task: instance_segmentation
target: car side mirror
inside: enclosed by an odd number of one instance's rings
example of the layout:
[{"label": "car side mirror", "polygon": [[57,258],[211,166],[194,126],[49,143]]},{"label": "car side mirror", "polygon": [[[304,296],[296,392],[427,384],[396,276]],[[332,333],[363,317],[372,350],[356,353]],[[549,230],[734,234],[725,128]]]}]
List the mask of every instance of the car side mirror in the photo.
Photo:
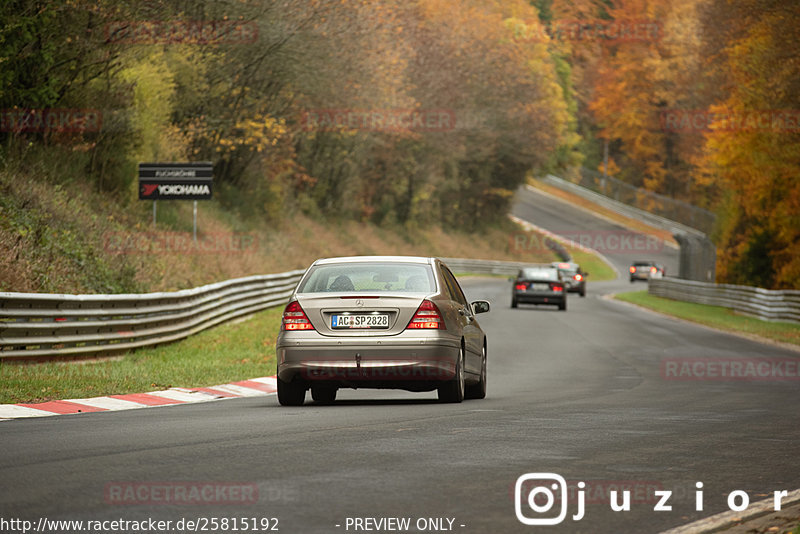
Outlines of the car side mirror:
[{"label": "car side mirror", "polygon": [[471,306],[473,310],[474,314],[486,313],[490,311],[490,302],[483,300],[479,300],[471,303]]},{"label": "car side mirror", "polygon": [[590,273],[589,272],[586,272],[582,273],[584,277],[589,276]]}]

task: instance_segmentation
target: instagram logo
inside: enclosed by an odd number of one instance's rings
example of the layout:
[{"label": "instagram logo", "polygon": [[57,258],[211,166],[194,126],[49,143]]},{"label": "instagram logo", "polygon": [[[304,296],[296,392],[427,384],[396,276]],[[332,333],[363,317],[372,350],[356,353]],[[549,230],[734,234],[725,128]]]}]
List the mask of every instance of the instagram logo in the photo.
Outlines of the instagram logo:
[{"label": "instagram logo", "polygon": [[[567,512],[567,481],[561,476],[554,473],[528,473],[519,477],[516,482],[514,496],[516,517],[522,523],[528,525],[554,525],[559,524],[565,519]],[[579,498],[578,513],[573,519],[578,520],[583,517],[583,500]],[[523,504],[538,516],[530,517],[523,511]],[[559,506],[557,515],[550,513],[558,501]],[[580,481],[577,486],[582,489],[586,484]]]}]

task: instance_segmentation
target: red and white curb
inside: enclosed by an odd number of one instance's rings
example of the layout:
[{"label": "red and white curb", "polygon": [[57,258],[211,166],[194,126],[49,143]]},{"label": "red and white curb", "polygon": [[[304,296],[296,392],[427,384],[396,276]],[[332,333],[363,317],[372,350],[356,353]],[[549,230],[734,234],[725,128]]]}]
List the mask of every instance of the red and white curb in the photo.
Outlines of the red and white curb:
[{"label": "red and white curb", "polygon": [[222,400],[230,398],[265,396],[273,394],[277,391],[276,376],[271,376],[240,381],[232,383],[208,387],[188,388],[171,388],[167,390],[142,393],[115,395],[84,399],[73,399],[49,401],[40,403],[24,403],[0,405],[0,422],[13,419],[94,412],[126,410],[150,407],[175,405]]}]

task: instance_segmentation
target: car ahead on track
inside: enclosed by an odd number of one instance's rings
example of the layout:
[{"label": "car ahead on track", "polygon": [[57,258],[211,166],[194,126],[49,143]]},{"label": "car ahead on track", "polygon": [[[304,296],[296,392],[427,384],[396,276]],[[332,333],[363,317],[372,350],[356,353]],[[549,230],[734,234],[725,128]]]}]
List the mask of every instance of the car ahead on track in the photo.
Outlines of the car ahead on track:
[{"label": "car ahead on track", "polygon": [[559,271],[565,284],[568,293],[579,293],[580,297],[586,297],[586,277],[590,274],[581,270],[579,264],[572,262],[553,262],[551,266],[556,267]]},{"label": "car ahead on track", "polygon": [[630,279],[631,284],[637,280],[648,280],[651,278],[662,278],[665,274],[665,268],[660,264],[650,261],[636,261],[629,267]]},{"label": "car ahead on track", "polygon": [[386,256],[359,256],[316,260],[301,278],[284,311],[281,329],[276,342],[278,401],[283,406],[303,405],[308,388],[315,402],[326,404],[334,402],[339,388],[389,388],[420,392],[437,390],[439,399],[445,402],[460,402],[465,398],[484,398],[486,394],[487,364],[487,339],[476,318],[477,314],[489,311],[489,302],[481,300],[468,302],[454,275],[441,260],[433,258]]},{"label": "car ahead on track", "polygon": [[512,284],[512,295],[511,308],[517,308],[519,304],[556,304],[561,311],[566,310],[567,304],[567,297],[566,286],[558,269],[551,266],[531,267],[522,268],[518,273]]}]

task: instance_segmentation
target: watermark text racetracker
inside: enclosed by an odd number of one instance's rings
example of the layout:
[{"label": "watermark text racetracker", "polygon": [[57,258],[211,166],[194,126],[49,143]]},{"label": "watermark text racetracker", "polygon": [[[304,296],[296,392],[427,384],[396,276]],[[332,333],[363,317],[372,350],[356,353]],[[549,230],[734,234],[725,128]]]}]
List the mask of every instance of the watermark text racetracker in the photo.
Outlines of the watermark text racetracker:
[{"label": "watermark text racetracker", "polygon": [[[579,231],[553,231],[561,238],[567,242],[565,246],[572,249],[589,248],[605,254],[628,254],[637,255],[662,252],[664,248],[664,240],[653,236],[625,230],[602,231],[598,230],[581,230]],[[518,255],[547,252],[552,239],[533,232],[519,232],[511,235],[509,245],[510,251]]]},{"label": "watermark text racetracker", "polygon": [[316,109],[306,111],[302,114],[301,123],[304,130],[309,131],[327,131],[350,130],[393,132],[405,131],[428,132],[440,132],[454,130],[456,122],[455,112],[448,110],[438,109],[434,110],[426,109],[381,109],[367,110],[345,109]]},{"label": "watermark text racetracker", "polygon": [[252,44],[258,40],[258,27],[255,22],[239,20],[136,20],[116,21],[105,25],[105,38],[108,43],[135,44],[160,44],[164,45],[175,44],[219,45],[224,44]]},{"label": "watermark text racetracker", "polygon": [[[538,472],[523,474],[516,480],[514,494],[514,503],[517,520],[526,525],[554,525],[562,523],[567,517],[569,505],[572,502],[568,495],[568,485],[564,477],[555,473]],[[610,509],[615,513],[631,511],[631,490],[611,490],[608,495]],[[665,489],[654,489],[655,502],[652,506],[653,512],[673,512],[673,491]],[[731,511],[744,512],[750,505],[750,498],[748,493],[742,490],[733,490],[726,497],[728,507]],[[572,521],[580,521],[585,517],[586,491],[586,483],[580,480],[577,484],[577,509],[571,516]],[[703,482],[697,481],[694,485],[694,511],[704,511],[704,501]],[[772,496],[774,511],[781,511],[782,500],[788,496],[788,490],[776,490]]]},{"label": "watermark text racetracker", "polygon": [[663,380],[680,381],[800,381],[800,360],[788,358],[780,359],[750,358],[668,358],[661,361],[660,371]]},{"label": "watermark text racetracker", "polygon": [[60,108],[13,108],[11,109],[0,109],[0,132],[14,132],[18,133],[27,132],[99,132],[102,126],[102,111],[95,109]]},{"label": "watermark text racetracker", "polygon": [[258,250],[257,234],[251,233],[219,232],[198,234],[196,242],[190,232],[152,231],[150,232],[108,232],[103,235],[103,249],[112,254],[231,254],[251,254]]}]

